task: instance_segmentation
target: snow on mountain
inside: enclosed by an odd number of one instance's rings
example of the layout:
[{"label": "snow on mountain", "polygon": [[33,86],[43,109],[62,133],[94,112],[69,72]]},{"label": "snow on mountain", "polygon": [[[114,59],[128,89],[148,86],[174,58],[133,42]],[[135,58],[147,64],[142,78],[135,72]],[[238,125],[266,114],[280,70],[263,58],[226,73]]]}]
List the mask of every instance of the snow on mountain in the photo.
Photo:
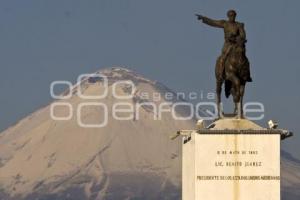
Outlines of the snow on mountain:
[{"label": "snow on mountain", "polygon": [[[163,98],[154,100],[152,94],[162,94],[170,91],[160,83],[146,79],[126,69],[114,68],[96,72],[108,77],[108,93],[105,98],[98,100],[82,99],[77,95],[80,88],[84,95],[99,95],[105,89],[102,78],[92,76],[85,78],[64,94],[73,93],[69,100],[59,100],[54,102],[65,102],[70,103],[75,111],[80,103],[101,102],[108,106],[108,116],[107,125],[101,128],[86,128],[78,126],[76,111],[70,120],[58,121],[51,119],[50,114],[51,105],[38,110],[1,134],[0,147],[1,166],[0,171],[0,183],[3,193],[8,194],[14,199],[42,197],[65,199],[112,199],[137,198],[146,195],[152,199],[158,198],[167,191],[169,197],[179,198],[180,179],[180,141],[170,141],[169,136],[179,129],[194,127],[194,121],[176,121],[172,118],[171,113],[163,113],[162,120],[154,120],[155,113],[152,107],[146,104],[139,109],[139,119],[122,121],[114,119],[110,111],[115,103],[124,102],[132,105],[144,101],[151,102],[157,105],[162,102],[168,102]],[[132,99],[117,99],[112,96],[112,84],[122,80],[130,80],[136,85],[136,91]],[[96,123],[104,120],[103,107],[88,106],[82,109],[81,120],[87,124]],[[121,96],[131,93],[127,83],[120,83],[116,88],[116,93]],[[62,117],[68,115],[68,107],[61,107],[55,111],[55,115]],[[148,99],[142,98],[140,94],[149,94]]]},{"label": "snow on mountain", "polygon": [[[194,129],[195,120],[174,120],[170,112],[164,112],[160,120],[155,120],[157,113],[153,105],[159,105],[163,103],[176,103],[177,99],[171,101],[164,98],[164,94],[173,92],[162,84],[158,82],[149,80],[134,72],[123,68],[111,68],[102,70],[91,76],[86,77],[61,95],[65,97],[71,94],[69,99],[56,101],[52,103],[68,103],[73,110],[73,115],[67,120],[53,120],[50,116],[52,104],[40,109],[17,123],[0,134],[0,199],[12,200],[17,199],[40,199],[47,200],[70,199],[74,200],[93,199],[181,199],[181,140],[171,141],[169,137],[179,129]],[[283,188],[284,199],[299,199],[300,171],[300,164],[285,153],[282,164]],[[112,112],[113,106],[119,103],[125,103],[133,106],[133,118],[129,120],[116,120]],[[93,124],[105,121],[105,109],[95,105],[100,102],[107,106],[108,112],[106,126],[100,128],[82,127],[78,123],[78,107],[83,104],[80,120],[85,124]],[[102,94],[105,89],[105,80],[101,77],[97,77],[97,74],[108,76],[108,93],[104,99],[84,99],[79,96],[80,91],[85,95],[93,96]],[[116,99],[112,92],[114,87],[117,94],[121,96],[130,95],[132,87],[126,82],[113,85],[118,81],[126,81],[131,80],[136,87],[132,98],[126,99]],[[54,109],[55,116],[67,118],[69,106],[62,106],[58,109]],[[187,109],[176,110],[176,116],[187,116]],[[127,113],[117,113],[122,117],[130,116]],[[138,109],[135,105],[139,103],[142,105]],[[94,106],[87,106],[91,103],[96,103]],[[158,98],[157,94],[161,94],[162,98]]]},{"label": "snow on mountain", "polygon": [[281,155],[281,187],[282,199],[285,200],[299,200],[300,198],[300,160],[298,160],[294,158],[288,153],[282,150]]}]

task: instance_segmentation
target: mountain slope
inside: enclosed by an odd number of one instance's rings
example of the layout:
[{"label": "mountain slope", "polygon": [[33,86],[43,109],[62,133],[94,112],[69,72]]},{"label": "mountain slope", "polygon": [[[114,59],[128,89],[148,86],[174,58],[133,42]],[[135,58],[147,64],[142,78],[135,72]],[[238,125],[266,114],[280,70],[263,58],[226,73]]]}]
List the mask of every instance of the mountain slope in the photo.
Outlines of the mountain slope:
[{"label": "mountain slope", "polygon": [[[194,121],[174,121],[170,113],[163,113],[162,120],[154,120],[154,112],[151,106],[142,106],[139,111],[140,120],[130,120],[122,121],[114,119],[110,111],[115,103],[125,102],[131,105],[144,101],[140,96],[142,92],[151,94],[147,101],[157,104],[167,101],[163,99],[153,101],[152,94],[157,93],[171,92],[161,84],[144,78],[128,70],[115,68],[107,70],[103,70],[99,73],[108,77],[109,91],[106,98],[99,100],[82,99],[78,95],[78,90],[82,89],[84,95],[95,95],[104,90],[102,81],[92,77],[86,78],[72,88],[72,97],[68,100],[60,100],[56,102],[69,102],[75,110],[80,103],[101,102],[108,106],[108,125],[101,128],[83,128],[78,125],[77,116],[73,116],[70,120],[62,121],[55,121],[50,118],[50,105],[39,110],[21,121],[1,134],[0,144],[1,166],[0,171],[1,177],[0,181],[1,187],[6,193],[17,199],[26,197],[31,200],[35,196],[49,196],[52,200],[56,195],[60,198],[82,199],[87,197],[91,199],[121,199],[125,197],[139,198],[147,194],[150,199],[157,198],[165,191],[169,191],[169,197],[179,197],[180,171],[180,141],[170,141],[169,136],[177,130],[184,128],[190,128],[194,126]],[[112,97],[112,84],[122,80],[131,80],[135,84],[137,91],[133,98],[122,100]],[[103,109],[95,106],[82,109],[81,117],[84,123],[95,123],[104,120]],[[121,83],[115,88],[119,95],[127,95],[128,84]],[[56,110],[56,115],[65,116],[68,111],[64,106]]]},{"label": "mountain slope", "polygon": [[283,200],[295,200],[300,199],[300,160],[298,160],[292,157],[289,153],[282,151],[281,154],[281,188]]},{"label": "mountain slope", "polygon": [[[72,94],[70,99],[54,101],[69,103],[73,109],[74,114],[69,120],[59,121],[51,119],[50,115],[51,105],[45,107],[30,115],[0,134],[0,199],[47,199],[51,200],[62,199],[80,200],[87,199],[180,199],[181,181],[181,147],[180,140],[170,141],[169,136],[179,129],[194,129],[195,120],[184,121],[174,120],[170,112],[163,113],[161,120],[155,120],[156,113],[154,108],[145,104],[138,110],[134,109],[134,113],[139,112],[139,119],[125,120],[121,121],[114,118],[112,112],[112,107],[118,103],[126,103],[131,106],[140,103],[152,103],[156,105],[169,102],[164,98],[157,98],[158,94],[174,93],[163,85],[157,82],[149,80],[131,71],[121,68],[113,68],[100,71],[94,74],[101,74],[108,77],[108,93],[106,97],[100,100],[82,99],[78,95],[81,88],[84,95],[96,95],[104,91],[104,80],[93,76],[87,77],[72,87],[70,91],[66,91],[63,95]],[[100,128],[84,128],[78,125],[76,110],[80,104],[89,102],[104,103],[108,108],[108,120],[107,126]],[[300,182],[299,174],[300,170],[299,163],[293,161],[286,153],[283,160],[282,168],[284,196],[291,200],[298,199],[300,195],[296,192]],[[113,97],[112,90],[114,83],[125,80],[131,80],[137,88],[132,99],[117,99]],[[94,123],[105,120],[104,110],[100,107],[84,107],[80,116],[84,123]],[[127,83],[121,83],[115,88],[118,95],[127,95],[131,92]],[[62,107],[54,113],[61,117],[67,115],[68,111],[67,107]],[[177,116],[186,116],[188,112],[184,109],[176,110]],[[144,94],[148,94],[148,98],[143,98]],[[127,115],[123,113],[123,117]]]}]

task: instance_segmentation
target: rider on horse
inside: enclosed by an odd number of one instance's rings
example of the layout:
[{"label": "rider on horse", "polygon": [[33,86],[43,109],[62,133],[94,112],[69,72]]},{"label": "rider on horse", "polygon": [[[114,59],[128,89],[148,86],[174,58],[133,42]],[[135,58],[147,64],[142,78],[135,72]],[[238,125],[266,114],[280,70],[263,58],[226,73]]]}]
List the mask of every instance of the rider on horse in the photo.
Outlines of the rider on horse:
[{"label": "rider on horse", "polygon": [[[227,12],[228,20],[214,20],[207,17],[201,15],[197,15],[198,19],[203,21],[203,23],[207,24],[214,27],[223,28],[224,32],[224,37],[225,41],[223,47],[221,56],[219,57],[220,65],[217,67],[220,69],[216,70],[216,77],[219,79],[224,79],[224,68],[225,62],[230,52],[238,40],[242,40],[246,43],[246,33],[244,28],[244,24],[239,22],[235,21],[236,17],[236,13],[234,10],[230,10]],[[250,81],[251,77],[246,78]]]}]

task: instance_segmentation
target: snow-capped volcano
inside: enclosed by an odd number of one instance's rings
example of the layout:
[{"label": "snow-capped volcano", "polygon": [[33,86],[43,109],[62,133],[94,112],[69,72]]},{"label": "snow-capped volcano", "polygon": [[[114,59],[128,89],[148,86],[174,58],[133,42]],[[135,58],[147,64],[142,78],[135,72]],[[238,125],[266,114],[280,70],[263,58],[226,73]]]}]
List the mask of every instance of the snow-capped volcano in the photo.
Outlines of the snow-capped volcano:
[{"label": "snow-capped volcano", "polygon": [[[179,101],[178,99],[166,99],[166,93],[175,94],[162,84],[145,78],[129,70],[122,68],[112,68],[99,71],[89,76],[85,76],[76,84],[72,86],[60,96],[66,99],[55,101],[51,104],[35,112],[0,134],[0,199],[49,199],[53,200],[70,199],[74,200],[95,199],[181,199],[181,140],[170,140],[170,136],[178,130],[183,129],[194,129],[195,120],[175,120],[171,112],[163,112],[160,119],[155,118],[160,116],[155,108],[160,105],[165,103],[166,107]],[[285,156],[282,167],[284,199],[299,199],[300,173],[300,163]],[[175,116],[185,116],[189,112],[184,109],[178,109]],[[105,126],[97,127],[90,127],[106,121]],[[120,112],[114,114],[113,110],[118,108]],[[123,119],[128,116],[127,120],[116,119],[116,116]],[[115,99],[115,94],[121,97]],[[104,98],[98,99],[99,94]],[[107,77],[107,88],[106,79],[102,77]]]},{"label": "snow-capped volcano", "polygon": [[[160,121],[153,118],[156,113],[151,105],[144,104],[139,109],[139,119],[118,120],[113,117],[111,108],[118,103],[126,103],[130,105],[134,105],[139,102],[153,103],[157,105],[163,102],[168,102],[163,98],[157,98],[152,94],[162,94],[170,91],[160,83],[149,80],[129,70],[120,68],[104,69],[91,76],[85,77],[62,95],[65,97],[71,94],[69,99],[56,101],[53,103],[67,103],[72,106],[73,114],[69,120],[54,120],[50,117],[51,105],[43,108],[28,116],[12,127],[1,133],[0,146],[1,165],[0,172],[0,183],[2,191],[15,199],[39,197],[45,197],[63,199],[115,199],[134,198],[147,196],[151,199],[156,199],[167,193],[170,198],[178,198],[180,193],[180,141],[171,141],[169,137],[179,129],[190,128],[194,127],[194,121],[175,121],[169,112],[163,113]],[[102,127],[81,127],[78,123],[77,111],[80,104],[85,103],[100,103],[107,106],[108,113],[107,125]],[[80,117],[83,124],[98,124],[104,121],[104,108],[94,105],[82,107]],[[126,82],[113,85],[116,81],[132,81],[136,87],[132,98],[126,99],[118,99],[113,96],[113,89],[120,96],[132,94]],[[101,95],[105,89],[102,78],[96,75],[106,75],[108,83],[107,94],[103,99],[81,98],[78,94],[80,89],[82,95],[89,96]],[[62,106],[53,109],[56,117],[66,117],[70,113],[69,106]],[[147,98],[141,97],[147,93]]]}]

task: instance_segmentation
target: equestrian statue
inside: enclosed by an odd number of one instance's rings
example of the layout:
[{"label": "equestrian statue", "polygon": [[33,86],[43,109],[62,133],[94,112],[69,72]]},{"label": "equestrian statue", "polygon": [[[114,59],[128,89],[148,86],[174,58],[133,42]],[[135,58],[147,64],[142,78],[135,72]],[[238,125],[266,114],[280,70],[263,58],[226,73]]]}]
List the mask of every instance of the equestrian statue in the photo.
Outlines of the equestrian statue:
[{"label": "equestrian statue", "polygon": [[223,83],[225,83],[225,95],[227,99],[230,95],[232,95],[235,107],[234,110],[234,115],[239,118],[243,118],[243,99],[246,82],[253,82],[250,73],[250,65],[247,57],[246,56],[246,47],[245,45],[247,41],[245,29],[244,24],[236,21],[236,11],[230,9],[227,13],[228,20],[214,20],[204,16],[196,14],[197,18],[206,24],[215,27],[224,29],[224,37],[225,41],[223,47],[221,55],[217,59],[215,68],[216,86],[218,117],[220,118],[223,113],[221,113],[221,92]]}]

